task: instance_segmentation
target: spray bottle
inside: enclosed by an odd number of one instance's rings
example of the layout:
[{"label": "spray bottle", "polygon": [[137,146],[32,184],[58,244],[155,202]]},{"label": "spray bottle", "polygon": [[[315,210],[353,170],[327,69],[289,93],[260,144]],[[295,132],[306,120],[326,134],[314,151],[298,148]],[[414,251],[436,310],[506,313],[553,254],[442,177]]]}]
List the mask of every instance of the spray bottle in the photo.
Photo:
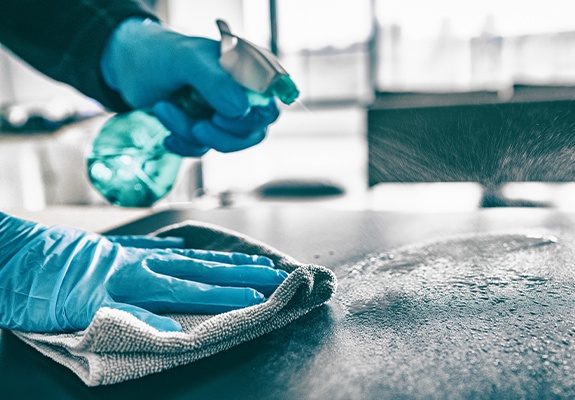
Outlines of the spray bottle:
[{"label": "spray bottle", "polygon": [[[127,207],[148,207],[163,197],[172,189],[182,162],[182,157],[165,149],[164,140],[170,133],[149,110],[136,110],[128,113],[117,114],[105,123],[92,145],[87,158],[88,177],[93,186],[112,204]],[[281,66],[273,54],[231,33],[228,25],[219,19],[217,23],[222,38],[221,43],[220,64],[237,82],[245,88],[249,103],[253,106],[267,105],[274,96],[289,106],[299,95],[299,91],[287,73]],[[193,87],[186,87],[177,91],[170,97],[170,101],[177,105],[194,118],[211,118],[214,111]]]}]

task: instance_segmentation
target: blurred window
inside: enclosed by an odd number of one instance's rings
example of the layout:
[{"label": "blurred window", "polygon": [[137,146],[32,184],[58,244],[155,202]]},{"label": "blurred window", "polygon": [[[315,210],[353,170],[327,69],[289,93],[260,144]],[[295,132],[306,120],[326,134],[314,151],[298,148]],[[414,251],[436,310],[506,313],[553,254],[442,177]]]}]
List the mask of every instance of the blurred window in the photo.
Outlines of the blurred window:
[{"label": "blurred window", "polygon": [[277,48],[286,68],[302,88],[302,100],[310,104],[321,103],[355,102],[370,99],[373,92],[370,65],[370,44],[374,34],[373,27],[373,0],[277,0]]},{"label": "blurred window", "polygon": [[375,10],[379,28],[377,52],[378,63],[377,88],[384,91],[460,90],[500,89],[516,83],[542,85],[575,85],[575,2],[568,0],[551,0],[543,2],[529,2],[518,0],[483,0],[475,2],[451,0],[377,0]]}]

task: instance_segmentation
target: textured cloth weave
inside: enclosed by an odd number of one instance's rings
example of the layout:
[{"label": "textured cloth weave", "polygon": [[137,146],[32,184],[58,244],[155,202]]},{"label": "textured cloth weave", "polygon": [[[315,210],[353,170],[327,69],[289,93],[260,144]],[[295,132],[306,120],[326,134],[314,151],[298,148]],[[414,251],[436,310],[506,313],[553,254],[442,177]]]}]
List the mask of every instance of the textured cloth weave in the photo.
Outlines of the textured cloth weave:
[{"label": "textured cloth weave", "polygon": [[89,386],[107,385],[141,377],[209,356],[282,327],[328,301],[336,290],[336,278],[330,270],[321,266],[304,264],[263,243],[236,232],[208,224],[193,222],[186,222],[157,231],[156,236],[179,236],[185,238],[186,246],[190,248],[240,252],[264,255],[274,260],[276,267],[286,270],[290,275],[265,303],[246,308],[215,315],[166,314],[181,323],[184,332],[159,332],[124,311],[101,308],[85,331],[62,334],[43,334],[14,332],[18,337],[42,353],[69,368]]}]

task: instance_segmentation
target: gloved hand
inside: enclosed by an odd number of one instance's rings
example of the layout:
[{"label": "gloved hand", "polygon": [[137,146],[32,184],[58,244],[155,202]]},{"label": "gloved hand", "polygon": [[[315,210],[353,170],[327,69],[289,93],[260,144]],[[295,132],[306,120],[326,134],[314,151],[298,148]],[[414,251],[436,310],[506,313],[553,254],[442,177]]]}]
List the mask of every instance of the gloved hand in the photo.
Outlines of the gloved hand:
[{"label": "gloved hand", "polygon": [[[126,311],[160,331],[182,331],[180,324],[172,319],[154,314],[171,312],[186,313],[218,313],[262,303],[287,276],[287,272],[273,269],[273,262],[266,257],[241,254],[161,247],[184,244],[179,238],[107,237],[64,226],[47,227],[36,223],[25,221],[0,213],[0,327],[15,330],[38,332],[62,332],[86,329],[99,308],[107,307]],[[153,248],[124,247],[120,243],[135,246],[142,245]]]},{"label": "gloved hand", "polygon": [[[280,114],[273,98],[267,106],[250,106],[244,90],[219,64],[220,42],[205,38],[188,37],[169,30],[154,21],[131,18],[120,24],[111,36],[104,51],[100,65],[104,79],[108,86],[117,91],[129,105],[135,108],[153,108],[154,115],[173,133],[165,139],[165,146],[173,152],[186,156],[201,156],[211,148],[221,152],[237,151],[255,145],[264,139],[268,125],[275,121]],[[192,86],[214,108],[215,113],[211,120],[194,119],[167,101],[172,94],[185,86]]]}]

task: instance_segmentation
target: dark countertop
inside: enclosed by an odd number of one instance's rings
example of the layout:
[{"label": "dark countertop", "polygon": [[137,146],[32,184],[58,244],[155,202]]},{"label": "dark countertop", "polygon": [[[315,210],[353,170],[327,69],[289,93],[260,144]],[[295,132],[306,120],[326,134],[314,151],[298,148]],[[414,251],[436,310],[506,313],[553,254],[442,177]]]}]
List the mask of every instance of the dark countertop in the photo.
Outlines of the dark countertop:
[{"label": "dark countertop", "polygon": [[[559,398],[575,396],[575,379],[571,369],[571,356],[575,357],[574,333],[571,314],[573,279],[566,261],[571,254],[557,250],[552,254],[536,242],[531,250],[510,254],[518,269],[533,260],[546,259],[522,274],[514,270],[508,286],[491,282],[508,276],[510,269],[501,272],[490,253],[507,235],[485,241],[474,236],[470,239],[450,241],[423,249],[420,253],[439,260],[442,252],[472,269],[483,263],[486,269],[472,278],[462,269],[457,284],[443,285],[437,267],[440,263],[426,265],[404,262],[411,255],[399,251],[395,265],[383,256],[399,246],[462,235],[503,231],[520,234],[526,231],[556,236],[560,243],[554,248],[570,250],[575,231],[575,215],[544,209],[495,209],[459,214],[405,214],[364,211],[340,211],[291,206],[202,211],[190,210],[161,212],[112,230],[114,234],[144,234],[169,224],[189,219],[209,222],[236,230],[268,243],[302,261],[324,265],[334,270],[340,281],[340,289],[336,299],[284,328],[206,359],[154,375],[108,387],[88,388],[70,371],[36,352],[6,331],[0,331],[0,392],[4,398],[83,399],[225,399],[230,398],[319,399],[444,398]],[[516,289],[524,280],[538,302],[523,309],[509,306],[520,301]],[[486,285],[475,284],[478,276],[491,279],[490,294],[498,302],[478,303],[486,294]],[[380,270],[353,266],[371,254],[380,262]],[[558,292],[551,292],[551,278],[539,278],[546,270],[553,270]],[[559,300],[544,305],[546,290]],[[385,297],[368,297],[379,289],[388,291]],[[417,291],[423,288],[432,294],[421,297]],[[419,285],[412,298],[405,294]],[[499,344],[510,341],[517,344],[506,347]],[[419,296],[430,303],[415,302]],[[482,253],[489,262],[482,263]],[[472,279],[475,286],[467,290]]]}]

